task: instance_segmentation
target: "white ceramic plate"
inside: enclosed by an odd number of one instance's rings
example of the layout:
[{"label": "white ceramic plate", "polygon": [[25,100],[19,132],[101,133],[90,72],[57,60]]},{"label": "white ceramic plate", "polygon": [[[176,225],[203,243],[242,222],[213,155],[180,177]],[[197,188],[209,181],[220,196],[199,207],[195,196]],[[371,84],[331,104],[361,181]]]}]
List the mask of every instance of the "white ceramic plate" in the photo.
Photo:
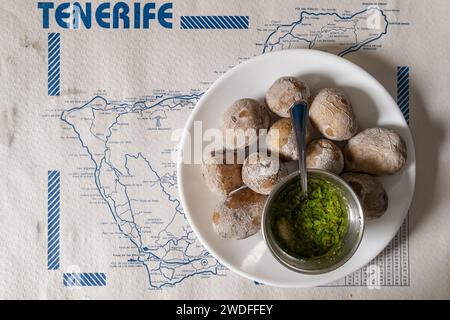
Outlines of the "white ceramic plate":
[{"label": "white ceramic plate", "polygon": [[[352,103],[360,128],[382,126],[394,129],[405,139],[408,150],[407,164],[403,170],[395,175],[381,179],[389,198],[388,210],[380,219],[367,223],[365,231],[360,247],[351,259],[341,267],[329,273],[318,275],[305,275],[294,272],[283,266],[273,258],[264,241],[261,232],[244,240],[223,240],[212,230],[211,217],[213,209],[221,197],[211,192],[203,181],[200,166],[178,162],[178,184],[182,205],[192,228],[207,250],[224,265],[233,271],[245,277],[265,284],[282,287],[308,287],[321,285],[335,281],[364,266],[379,254],[394,236],[405,218],[413,196],[415,181],[415,157],[413,141],[408,127],[394,100],[382,85],[363,69],[340,57],[319,51],[305,49],[303,50],[286,50],[259,56],[237,66],[229,71],[213,84],[201,99],[189,119],[185,129],[193,136],[193,121],[202,121],[203,129],[218,128],[219,118],[223,111],[236,100],[242,98],[252,98],[263,101],[266,92],[272,83],[281,76],[295,76],[306,80],[313,93],[322,88],[329,86],[335,86],[343,89]],[[190,142],[184,134],[181,144],[181,151],[186,150]]]}]

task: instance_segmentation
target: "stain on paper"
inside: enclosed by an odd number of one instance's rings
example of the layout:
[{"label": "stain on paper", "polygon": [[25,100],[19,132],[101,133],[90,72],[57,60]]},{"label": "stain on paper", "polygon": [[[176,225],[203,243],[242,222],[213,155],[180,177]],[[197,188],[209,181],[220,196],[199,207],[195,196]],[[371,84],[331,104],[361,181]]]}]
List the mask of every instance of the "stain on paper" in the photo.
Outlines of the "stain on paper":
[{"label": "stain on paper", "polygon": [[18,110],[16,106],[8,108],[0,111],[0,144],[10,147],[14,142],[15,134],[15,130],[17,114]]}]

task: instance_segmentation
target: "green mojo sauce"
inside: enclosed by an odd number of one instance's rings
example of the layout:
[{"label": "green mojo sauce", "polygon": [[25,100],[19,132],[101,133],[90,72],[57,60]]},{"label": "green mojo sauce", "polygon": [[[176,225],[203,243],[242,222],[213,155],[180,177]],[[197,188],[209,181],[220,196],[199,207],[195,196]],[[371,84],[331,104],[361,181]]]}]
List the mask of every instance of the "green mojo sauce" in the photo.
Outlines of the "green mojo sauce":
[{"label": "green mojo sauce", "polygon": [[273,217],[272,224],[272,229],[275,239],[281,248],[292,256],[300,258],[312,258],[328,254],[332,254],[340,248],[344,237],[348,228],[348,214],[345,202],[339,192],[333,184],[325,179],[313,178],[308,179],[308,199],[301,199],[300,192],[300,178],[297,178],[285,187],[277,196],[274,200],[271,206],[271,213]]}]

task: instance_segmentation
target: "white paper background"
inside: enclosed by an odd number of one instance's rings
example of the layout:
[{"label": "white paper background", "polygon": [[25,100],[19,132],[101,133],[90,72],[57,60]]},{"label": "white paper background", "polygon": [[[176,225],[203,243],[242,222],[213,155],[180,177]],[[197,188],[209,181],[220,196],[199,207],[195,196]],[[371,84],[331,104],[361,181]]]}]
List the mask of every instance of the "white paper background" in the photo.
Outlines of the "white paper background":
[{"label": "white paper background", "polygon": [[[395,97],[395,72],[398,65],[410,66],[411,77],[411,130],[415,140],[417,164],[416,193],[410,210],[410,287],[384,287],[379,290],[370,290],[364,287],[349,287],[288,290],[256,285],[251,281],[222,270],[219,276],[193,276],[174,286],[155,290],[148,290],[149,280],[142,267],[117,268],[113,266],[127,260],[133,250],[129,241],[119,234],[105,203],[92,201],[98,196],[89,168],[93,166],[78,141],[72,138],[74,133],[58,117],[64,109],[81,106],[99,93],[111,100],[132,101],[161,90],[166,94],[189,93],[193,90],[202,92],[223,72],[241,60],[261,53],[261,47],[256,46],[267,38],[268,31],[261,31],[271,20],[286,23],[296,20],[299,12],[294,8],[336,9],[340,12],[357,12],[365,8],[361,1],[343,1],[338,5],[330,1],[174,1],[174,29],[168,30],[156,26],[149,30],[63,30],[54,26],[44,31],[36,1],[4,1],[0,3],[0,156],[1,169],[0,198],[0,245],[0,298],[82,298],[192,299],[311,298],[349,299],[362,298],[450,298],[450,251],[449,178],[448,171],[450,155],[448,136],[450,69],[448,26],[450,9],[449,1],[386,1],[383,9],[399,9],[390,13],[397,21],[410,23],[402,26],[392,25],[387,35],[374,43],[381,46],[374,50],[361,50],[345,57],[370,71]],[[61,270],[47,271],[47,170],[61,170]],[[250,15],[250,29],[238,31],[179,30],[179,15]],[[60,32],[62,40],[62,93],[60,97],[48,97],[47,92],[47,32]],[[108,279],[106,287],[68,288],[63,286],[62,272],[106,272]],[[137,142],[144,148],[161,148],[157,140]],[[183,116],[171,123],[172,127],[183,125]],[[84,170],[88,173],[82,179],[73,175]]]}]

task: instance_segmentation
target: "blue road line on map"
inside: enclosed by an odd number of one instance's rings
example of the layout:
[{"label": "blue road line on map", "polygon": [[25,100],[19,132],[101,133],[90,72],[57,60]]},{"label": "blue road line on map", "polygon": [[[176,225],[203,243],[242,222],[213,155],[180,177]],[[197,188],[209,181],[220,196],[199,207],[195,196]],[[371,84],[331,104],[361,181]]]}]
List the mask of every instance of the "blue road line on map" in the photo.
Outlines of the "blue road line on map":
[{"label": "blue road line on map", "polygon": [[[81,145],[87,152],[94,165],[94,182],[101,196],[105,201],[109,208],[114,220],[117,224],[119,231],[127,237],[137,249],[139,253],[138,259],[134,262],[139,263],[144,266],[147,272],[150,287],[155,288],[160,288],[167,285],[174,285],[179,283],[185,279],[195,275],[204,274],[217,274],[217,271],[210,270],[198,271],[182,277],[171,283],[163,283],[159,285],[153,283],[151,277],[151,271],[145,262],[150,261],[163,261],[166,268],[171,265],[180,266],[199,261],[210,255],[207,252],[202,256],[194,258],[188,258],[187,252],[188,246],[184,249],[184,254],[187,260],[182,260],[176,259],[166,260],[149,251],[142,242],[141,233],[137,227],[135,222],[131,204],[132,199],[128,197],[127,186],[120,182],[119,177],[122,173],[111,165],[106,158],[101,159],[100,163],[97,162],[75,126],[66,119],[67,115],[76,110],[80,110],[87,107],[96,99],[104,100],[106,108],[91,108],[94,110],[100,110],[104,111],[111,110],[115,110],[119,114],[108,129],[109,133],[104,142],[106,148],[105,152],[109,149],[106,144],[112,133],[111,129],[117,122],[119,117],[130,112],[130,105],[126,103],[121,104],[108,110],[112,103],[98,95],[80,107],[75,107],[65,111],[60,115],[60,119],[71,127],[74,131]],[[127,199],[127,203],[131,211],[132,221],[122,219],[118,213],[115,201],[108,196],[101,185],[99,176],[102,166],[107,166],[116,176],[116,182],[122,186]],[[168,200],[175,203],[175,214],[167,225],[168,227],[175,218],[176,214],[180,214],[184,216],[179,200],[173,197],[166,191],[165,187],[162,183],[163,178],[153,168],[149,161],[139,152],[137,155],[125,154],[125,169],[129,171],[127,166],[129,158],[139,159],[140,157],[148,166],[150,171],[157,177],[160,188]],[[148,110],[155,107],[162,106],[168,106],[163,103],[176,99],[184,100],[199,99],[204,93],[197,94],[173,96],[164,98],[150,106],[140,107],[139,110]],[[137,235],[136,240],[128,236],[121,226],[120,222],[125,222],[134,226],[137,231]],[[171,242],[175,245],[181,240],[187,241],[192,231],[188,231],[186,235],[180,238],[169,240],[166,245]],[[134,106],[145,103],[147,101],[138,101],[132,104]],[[95,120],[95,114],[92,119]],[[164,228],[161,232],[165,231]]]},{"label": "blue road line on map", "polygon": [[105,273],[63,273],[63,282],[64,286],[69,287],[75,286],[90,287],[106,286],[107,282],[106,283],[107,278]]},{"label": "blue road line on map", "polygon": [[48,171],[48,220],[47,224],[48,230],[48,241],[47,264],[48,270],[58,270],[60,267],[60,172],[56,170]]},{"label": "blue road line on map", "polygon": [[48,33],[48,96],[60,96],[60,65],[61,47],[60,43],[61,38],[60,33]]},{"label": "blue road line on map", "polygon": [[410,93],[409,86],[409,67],[405,66],[397,66],[397,103],[407,123],[409,124],[409,91]]},{"label": "blue road line on map", "polygon": [[250,20],[249,16],[180,16],[180,28],[183,29],[241,29],[249,29],[249,24]]},{"label": "blue road line on map", "polygon": [[263,52],[261,53],[266,53],[267,48],[270,37],[276,33],[280,28],[285,27],[292,27],[290,31],[278,39],[278,41],[271,45],[276,45],[280,43],[283,38],[289,35],[296,39],[307,42],[309,45],[310,50],[315,42],[308,40],[304,38],[297,37],[292,34],[292,30],[298,25],[302,23],[305,15],[320,16],[335,16],[343,20],[351,20],[357,15],[364,13],[370,10],[378,10],[382,15],[386,23],[385,30],[380,34],[377,37],[369,39],[359,44],[356,44],[337,54],[342,57],[350,53],[357,51],[366,45],[381,38],[383,35],[387,34],[389,23],[387,17],[381,9],[375,8],[368,8],[353,14],[350,16],[342,16],[335,12],[320,12],[318,13],[314,12],[302,11],[300,14],[300,19],[290,24],[283,25],[279,25],[267,38],[264,44]]}]

